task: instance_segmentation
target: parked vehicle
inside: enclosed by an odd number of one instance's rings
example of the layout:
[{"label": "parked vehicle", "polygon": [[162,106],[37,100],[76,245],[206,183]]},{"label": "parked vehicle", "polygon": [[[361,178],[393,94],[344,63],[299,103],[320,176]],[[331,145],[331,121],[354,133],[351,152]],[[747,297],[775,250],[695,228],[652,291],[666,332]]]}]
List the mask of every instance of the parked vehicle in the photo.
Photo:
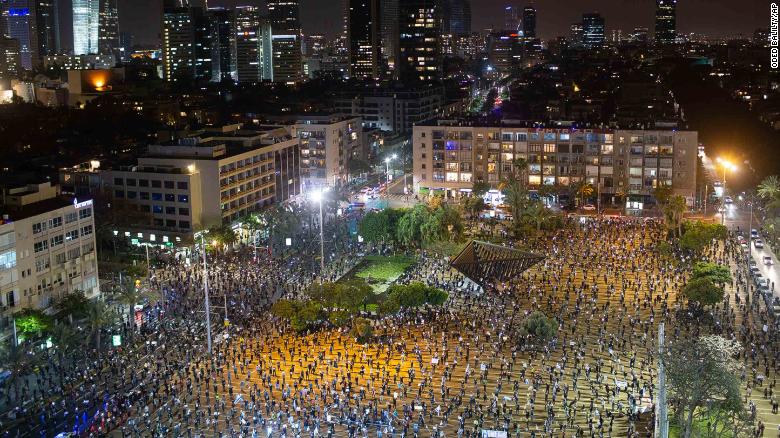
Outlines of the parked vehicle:
[{"label": "parked vehicle", "polygon": [[766,255],[761,259],[763,259],[763,263],[766,265],[773,265],[773,260],[771,256]]},{"label": "parked vehicle", "polygon": [[764,248],[764,244],[762,240],[758,238],[754,240],[754,247],[758,249],[762,249]]}]

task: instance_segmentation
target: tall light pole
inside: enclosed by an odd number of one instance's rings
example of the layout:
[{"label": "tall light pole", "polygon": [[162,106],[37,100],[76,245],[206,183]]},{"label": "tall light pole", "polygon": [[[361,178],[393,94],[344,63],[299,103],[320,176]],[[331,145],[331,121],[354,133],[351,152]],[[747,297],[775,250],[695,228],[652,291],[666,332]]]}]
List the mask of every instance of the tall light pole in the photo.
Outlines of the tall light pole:
[{"label": "tall light pole", "polygon": [[385,158],[386,170],[386,193],[389,198],[389,185],[390,181],[389,179],[390,175],[389,170],[389,165],[391,161],[397,159],[397,154],[393,154],[391,157],[387,157]]},{"label": "tall light pole", "polygon": [[201,233],[201,238],[203,257],[203,263],[204,293],[205,303],[206,321],[207,343],[207,351],[210,356],[212,352],[212,342],[210,320],[210,306],[209,299],[208,278],[208,274],[205,239],[204,240],[205,231]]},{"label": "tall light pole", "polygon": [[[722,187],[723,191],[722,198],[725,202],[726,195],[726,181],[727,171],[735,172],[737,169],[736,165],[722,158],[718,157],[716,161],[723,167],[723,176]],[[725,213],[726,215],[725,203],[724,201],[721,207],[723,210],[721,213],[721,225],[725,225]]]},{"label": "tall light pole", "polygon": [[320,237],[320,248],[321,264],[320,283],[322,284],[324,272],[325,272],[324,251],[324,232],[323,209],[324,195],[327,189],[321,189],[318,191],[313,192],[311,196],[313,200],[319,204]]}]

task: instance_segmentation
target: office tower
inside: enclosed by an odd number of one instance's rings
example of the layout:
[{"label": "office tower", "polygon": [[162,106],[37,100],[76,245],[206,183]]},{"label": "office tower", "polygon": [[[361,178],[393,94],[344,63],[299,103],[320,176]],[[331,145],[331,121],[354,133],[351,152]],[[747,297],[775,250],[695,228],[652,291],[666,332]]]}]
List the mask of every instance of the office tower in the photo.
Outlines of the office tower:
[{"label": "office tower", "polygon": [[442,10],[441,1],[435,0],[399,0],[399,31],[400,37],[398,63],[398,76],[401,80],[408,81],[420,80],[425,81],[438,80],[442,78],[443,60],[441,46]]},{"label": "office tower", "polygon": [[630,38],[631,41],[633,42],[646,44],[648,41],[648,36],[649,32],[648,28],[644,27],[635,27]]},{"label": "office tower", "polygon": [[236,60],[236,47],[235,18],[233,10],[221,8],[213,8],[208,11],[209,19],[212,25],[212,37],[211,41],[212,57],[212,76],[211,80],[215,82],[226,81],[237,81]]},{"label": "office tower", "polygon": [[526,6],[523,10],[522,22],[523,32],[523,37],[530,39],[537,38],[536,26],[537,20],[537,12],[534,6]]},{"label": "office tower", "polygon": [[210,80],[214,77],[213,67],[213,58],[214,54],[212,49],[214,42],[214,23],[211,16],[202,8],[198,7],[189,7],[190,11],[193,31],[192,40],[192,48],[194,75],[195,79]]},{"label": "office tower", "polygon": [[442,27],[443,33],[457,36],[468,35],[471,31],[471,7],[470,0],[444,0],[443,5],[443,20]]},{"label": "office tower", "polygon": [[74,55],[93,54],[99,53],[100,8],[100,0],[72,0],[73,22],[73,29]]},{"label": "office tower", "polygon": [[518,9],[513,6],[506,6],[504,13],[504,30],[516,32],[519,28],[519,24]]},{"label": "office tower", "polygon": [[592,48],[599,47],[603,45],[605,41],[605,26],[603,17],[598,13],[587,13],[583,15],[582,21],[583,35],[583,44],[585,47]]},{"label": "office tower", "polygon": [[126,32],[121,32],[119,36],[119,51],[120,55],[119,60],[123,62],[129,60],[131,55],[133,51],[133,41],[134,37],[132,33]]},{"label": "office tower", "polygon": [[20,49],[18,40],[5,36],[0,35],[0,79],[9,79],[17,77],[21,67]]},{"label": "office tower", "polygon": [[32,70],[39,62],[40,55],[39,51],[38,32],[36,22],[36,5],[35,0],[8,0],[5,5],[6,8],[5,13],[7,22],[8,36],[18,41],[21,67],[27,70]]},{"label": "office tower", "polygon": [[348,25],[349,75],[354,78],[378,78],[380,74],[381,41],[380,0],[349,0]]},{"label": "office tower", "polygon": [[273,80],[272,69],[272,35],[270,23],[261,17],[259,8],[252,6],[242,6],[236,8],[236,43],[237,75],[239,83],[252,83],[267,80]]},{"label": "office tower", "polygon": [[660,45],[674,44],[676,37],[676,4],[677,0],[657,0],[657,4],[655,22],[655,42]]},{"label": "office tower", "polygon": [[582,45],[583,41],[583,27],[582,23],[573,23],[570,27],[570,37],[572,45]]},{"label": "office tower", "polygon": [[302,77],[301,29],[299,16],[300,12],[298,0],[269,0],[267,3],[269,20],[272,27],[272,39],[274,64],[273,69],[274,82],[297,83]]},{"label": "office tower", "polygon": [[399,19],[398,0],[381,0],[381,33],[383,57],[388,60],[388,64],[395,65],[395,58],[398,49],[399,33],[399,26],[398,28]]},{"label": "office tower", "polygon": [[100,0],[98,48],[100,54],[113,54],[117,60],[120,54],[119,31],[119,21],[117,0]]},{"label": "office tower", "polygon": [[176,81],[187,78],[192,78],[194,71],[194,49],[193,45],[194,33],[193,16],[188,8],[180,7],[164,8],[162,20],[162,37],[163,47],[162,54],[163,78],[167,81]]},{"label": "office tower", "polygon": [[61,47],[59,23],[59,19],[58,0],[37,0],[36,7],[36,25],[38,34],[39,56],[41,57],[57,54],[61,52]]}]

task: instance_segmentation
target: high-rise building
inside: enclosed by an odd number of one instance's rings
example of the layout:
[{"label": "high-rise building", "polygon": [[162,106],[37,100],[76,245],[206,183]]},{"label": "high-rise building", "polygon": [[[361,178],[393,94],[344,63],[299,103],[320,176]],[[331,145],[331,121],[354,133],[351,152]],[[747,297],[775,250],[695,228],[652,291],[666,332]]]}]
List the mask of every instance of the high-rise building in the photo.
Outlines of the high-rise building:
[{"label": "high-rise building", "polygon": [[18,40],[5,36],[0,35],[0,79],[7,79],[16,78],[21,68],[20,51]]},{"label": "high-rise building", "polygon": [[56,54],[61,52],[61,47],[59,23],[59,17],[58,0],[37,0],[36,5],[36,25],[38,34],[39,56],[42,57]]},{"label": "high-rise building", "polygon": [[398,4],[399,0],[383,0],[381,3],[381,33],[383,57],[388,60],[388,64],[395,67],[395,59],[398,50],[399,34],[399,15]]},{"label": "high-rise building", "polygon": [[195,62],[193,42],[194,38],[194,28],[193,17],[190,9],[182,7],[164,8],[162,20],[162,38],[163,46],[162,55],[163,77],[166,81],[176,81],[194,76],[194,68]]},{"label": "high-rise building", "polygon": [[583,25],[580,21],[580,23],[573,23],[570,27],[570,38],[572,45],[583,45]]},{"label": "high-rise building", "polygon": [[505,7],[504,14],[504,30],[509,31],[515,32],[518,30],[520,22],[519,21],[518,8],[510,5]]},{"label": "high-rise building", "polygon": [[100,54],[113,54],[117,60],[120,56],[119,26],[118,7],[117,0],[100,0],[99,23],[98,50]]},{"label": "high-rise building", "polygon": [[212,48],[214,43],[214,23],[210,16],[203,8],[197,7],[190,7],[190,12],[192,19],[193,34],[192,35],[192,49],[194,73],[194,78],[205,80],[211,80],[214,75],[213,57],[214,55]]},{"label": "high-rise building", "polygon": [[655,39],[656,43],[661,45],[674,44],[676,39],[676,6],[677,0],[657,0],[655,23]]},{"label": "high-rise building", "polygon": [[7,0],[5,13],[8,27],[8,35],[12,38],[17,40],[19,44],[21,67],[27,70],[32,70],[34,66],[38,65],[40,59],[36,13],[36,0]]},{"label": "high-rise building", "polygon": [[471,33],[471,5],[470,0],[444,0],[443,5],[443,20],[442,27],[443,33],[452,35],[456,37]]},{"label": "high-rise building", "polygon": [[399,31],[400,37],[398,63],[398,77],[406,81],[420,80],[425,81],[438,80],[442,78],[443,64],[443,59],[441,46],[442,8],[440,0],[399,0]]},{"label": "high-rise building", "polygon": [[603,45],[605,41],[605,25],[604,18],[599,13],[593,12],[595,13],[585,13],[582,18],[583,38],[583,44],[585,47],[592,48],[599,47]]},{"label": "high-rise building", "polygon": [[522,23],[523,37],[530,39],[537,38],[536,26],[537,22],[537,12],[535,7],[530,5],[523,8]]},{"label": "high-rise building", "polygon": [[127,32],[121,32],[119,38],[119,42],[120,46],[119,51],[120,55],[119,60],[124,62],[128,60],[133,50],[133,46],[134,34]]},{"label": "high-rise building", "polygon": [[267,4],[268,10],[268,17],[272,27],[273,60],[274,58],[273,70],[274,82],[294,83],[300,81],[302,77],[301,27],[300,22],[300,8],[298,0],[269,0]]},{"label": "high-rise building", "polygon": [[267,80],[273,80],[272,35],[270,23],[261,17],[259,8],[252,6],[242,6],[236,8],[236,54],[238,83],[252,83]]},{"label": "high-rise building", "polygon": [[381,23],[380,0],[349,0],[348,7],[349,7],[347,25],[348,31],[349,73],[352,78],[379,78],[381,71],[380,67],[381,55]]},{"label": "high-rise building", "polygon": [[72,0],[73,22],[73,29],[74,55],[93,54],[99,53],[100,10],[100,0]]},{"label": "high-rise building", "polygon": [[236,40],[236,27],[234,11],[223,8],[213,8],[208,11],[209,19],[212,25],[212,78],[211,80],[215,82],[226,81],[237,81]]}]

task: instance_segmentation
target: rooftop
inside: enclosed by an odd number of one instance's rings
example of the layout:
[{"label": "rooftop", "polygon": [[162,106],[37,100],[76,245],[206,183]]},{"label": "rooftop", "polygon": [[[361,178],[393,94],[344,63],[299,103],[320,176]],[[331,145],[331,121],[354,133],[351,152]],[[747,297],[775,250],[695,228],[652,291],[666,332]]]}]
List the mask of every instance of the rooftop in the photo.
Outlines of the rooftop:
[{"label": "rooftop", "polygon": [[32,217],[75,204],[74,203],[75,197],[63,196],[52,198],[21,206],[4,205],[0,205],[0,216],[5,223],[23,220]]},{"label": "rooftop", "polygon": [[527,120],[474,117],[459,117],[455,118],[438,118],[416,123],[415,126],[440,126],[463,127],[498,127],[537,129],[602,130],[660,130],[683,131],[688,130],[686,125],[681,127],[677,121],[657,121],[651,126],[643,124],[620,124],[616,122],[596,124],[564,120],[551,121],[547,123]]}]

